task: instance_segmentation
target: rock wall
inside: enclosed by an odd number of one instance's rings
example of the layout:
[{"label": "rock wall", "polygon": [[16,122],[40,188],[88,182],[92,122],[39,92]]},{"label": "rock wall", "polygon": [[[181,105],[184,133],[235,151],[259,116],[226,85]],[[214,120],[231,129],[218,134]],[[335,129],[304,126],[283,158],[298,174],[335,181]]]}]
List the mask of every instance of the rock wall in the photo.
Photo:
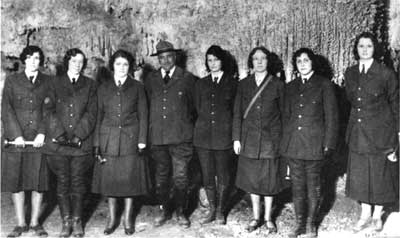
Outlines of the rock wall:
[{"label": "rock wall", "polygon": [[[290,78],[291,68],[290,62],[293,51],[303,46],[310,47],[330,61],[334,71],[334,77],[340,84],[345,68],[353,63],[351,50],[355,36],[361,32],[367,30],[378,32],[382,41],[388,41],[387,16],[389,0],[204,0],[29,0],[3,0],[1,8],[2,18],[1,37],[3,69],[16,70],[15,61],[23,47],[28,44],[35,44],[43,47],[46,57],[45,70],[54,73],[66,50],[72,47],[80,47],[90,60],[86,74],[91,75],[99,64],[104,64],[115,50],[122,48],[130,51],[136,56],[138,64],[145,62],[157,66],[157,59],[149,55],[155,51],[155,44],[161,39],[169,40],[178,48],[185,49],[187,69],[199,76],[205,76],[204,53],[211,44],[219,44],[237,58],[241,78],[248,73],[246,62],[248,54],[254,46],[263,45],[280,56],[284,63],[287,78]],[[399,1],[392,0],[393,10],[390,14],[394,19],[391,23],[392,37],[390,42],[396,49],[400,49],[399,30]]]}]

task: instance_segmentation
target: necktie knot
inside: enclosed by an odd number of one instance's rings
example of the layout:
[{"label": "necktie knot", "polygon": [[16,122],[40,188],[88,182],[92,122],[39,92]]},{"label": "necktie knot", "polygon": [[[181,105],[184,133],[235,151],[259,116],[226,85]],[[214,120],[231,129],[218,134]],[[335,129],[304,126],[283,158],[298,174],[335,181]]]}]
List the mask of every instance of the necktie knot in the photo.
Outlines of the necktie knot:
[{"label": "necktie knot", "polygon": [[164,81],[166,85],[170,80],[171,79],[169,75],[170,71],[165,71]]},{"label": "necktie knot", "polygon": [[121,81],[119,80],[118,79],[117,86],[119,87],[123,86],[122,85]]},{"label": "necktie knot", "polygon": [[304,85],[307,81],[307,78],[302,78],[302,82]]},{"label": "necktie knot", "polygon": [[213,79],[213,83],[216,84],[218,83],[218,77],[214,77]]},{"label": "necktie knot", "polygon": [[72,78],[72,84],[75,84],[76,83],[76,79],[74,78]]},{"label": "necktie knot", "polygon": [[34,81],[34,76],[29,76],[30,83],[34,84],[32,83],[34,83],[33,79]]}]

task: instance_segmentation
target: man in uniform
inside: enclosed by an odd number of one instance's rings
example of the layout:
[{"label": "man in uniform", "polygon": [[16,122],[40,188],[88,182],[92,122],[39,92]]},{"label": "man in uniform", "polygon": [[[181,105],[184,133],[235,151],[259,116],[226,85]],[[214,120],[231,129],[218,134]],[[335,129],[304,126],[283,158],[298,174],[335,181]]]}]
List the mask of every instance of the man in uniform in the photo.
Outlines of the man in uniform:
[{"label": "man in uniform", "polygon": [[[172,213],[173,209],[172,204],[176,205],[176,214],[179,225],[186,228],[190,227],[190,222],[183,212],[187,201],[188,177],[188,166],[193,154],[193,149],[192,142],[195,110],[193,100],[193,96],[195,77],[190,73],[176,65],[176,50],[171,43],[167,41],[160,41],[156,47],[156,52],[151,56],[157,56],[161,67],[160,69],[149,74],[145,80],[145,86],[150,105],[150,118],[149,133],[151,148],[151,156],[155,163],[155,168],[156,192],[159,200],[163,207],[162,215],[155,219],[155,226],[161,226],[172,217]],[[172,174],[173,194],[174,203],[170,197],[170,192],[171,176]]]}]

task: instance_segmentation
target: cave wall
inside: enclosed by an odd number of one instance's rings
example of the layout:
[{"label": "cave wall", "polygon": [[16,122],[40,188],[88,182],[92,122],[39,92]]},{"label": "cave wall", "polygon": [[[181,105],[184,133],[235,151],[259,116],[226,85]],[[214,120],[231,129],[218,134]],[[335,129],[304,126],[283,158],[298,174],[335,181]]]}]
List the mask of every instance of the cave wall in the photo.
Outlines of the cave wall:
[{"label": "cave wall", "polygon": [[[57,66],[61,61],[66,50],[73,47],[79,47],[85,52],[89,60],[89,64],[85,73],[91,76],[98,65],[107,62],[110,55],[118,49],[123,48],[133,53],[139,63],[145,62],[158,67],[157,59],[149,56],[155,51],[155,44],[161,39],[169,40],[177,47],[185,51],[187,57],[186,68],[199,76],[205,76],[204,53],[211,44],[219,44],[237,58],[240,77],[244,77],[248,71],[246,63],[248,54],[254,46],[263,45],[280,56],[284,63],[287,78],[290,78],[291,68],[290,61],[293,51],[303,46],[311,48],[328,59],[332,65],[335,81],[339,83],[342,79],[345,68],[354,62],[351,51],[354,37],[361,32],[368,30],[377,32],[381,41],[388,42],[390,49],[400,49],[399,23],[400,1],[377,0],[194,0],[8,0],[2,0],[1,5],[1,41],[2,69],[8,71],[16,70],[16,58],[26,44],[35,44],[41,46],[46,56],[45,71],[54,74]],[[393,20],[388,24],[388,14]]]}]

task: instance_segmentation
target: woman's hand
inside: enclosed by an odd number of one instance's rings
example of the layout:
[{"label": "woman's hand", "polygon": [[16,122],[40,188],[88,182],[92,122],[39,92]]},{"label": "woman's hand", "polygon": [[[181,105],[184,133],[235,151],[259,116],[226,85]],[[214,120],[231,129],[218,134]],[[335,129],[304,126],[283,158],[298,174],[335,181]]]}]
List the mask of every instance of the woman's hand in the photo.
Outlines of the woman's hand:
[{"label": "woman's hand", "polygon": [[15,137],[14,142],[16,147],[23,148],[25,147],[25,141],[23,137],[21,136],[20,136],[16,138]]},{"label": "woman's hand", "polygon": [[142,143],[138,143],[138,148],[140,149],[144,149],[146,146],[146,144]]},{"label": "woman's hand", "polygon": [[44,145],[45,135],[40,133],[39,135],[38,133],[33,142],[33,147],[38,148],[43,146]]},{"label": "woman's hand", "polygon": [[239,155],[241,150],[241,146],[240,141],[236,140],[235,142],[234,140],[233,147],[235,154]]}]

